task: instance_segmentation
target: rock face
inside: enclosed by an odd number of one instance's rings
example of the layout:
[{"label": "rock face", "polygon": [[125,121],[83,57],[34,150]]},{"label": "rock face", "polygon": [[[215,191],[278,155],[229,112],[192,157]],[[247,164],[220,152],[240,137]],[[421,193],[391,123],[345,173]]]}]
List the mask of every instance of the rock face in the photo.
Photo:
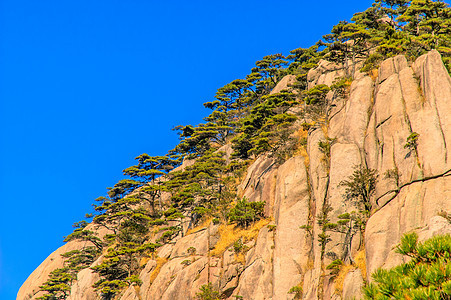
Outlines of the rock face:
[{"label": "rock face", "polygon": [[39,286],[43,284],[47,279],[50,272],[57,268],[63,267],[64,260],[61,256],[61,254],[74,250],[81,248],[83,243],[79,242],[70,242],[59,248],[47,257],[45,261],[41,263],[37,269],[35,269],[18,291],[17,299],[35,299],[43,295],[39,291]]},{"label": "rock face", "polygon": [[[35,299],[43,294],[39,292],[39,288],[43,283],[47,281],[50,272],[58,268],[62,268],[64,261],[60,255],[73,250],[79,250],[83,248],[85,244],[84,242],[72,241],[59,248],[51,254],[33,271],[19,290],[17,295],[17,299]],[[75,291],[69,299],[94,299],[95,294],[91,288],[92,284],[97,280],[90,271],[87,269],[81,271],[77,276],[78,282],[72,286],[71,291]],[[96,228],[92,225],[88,225],[85,229],[96,231],[99,237],[103,237],[106,234],[111,232],[103,228]],[[93,296],[86,296],[91,290]],[[97,264],[99,260],[93,263],[93,265]]]},{"label": "rock face", "polygon": [[[254,239],[246,241],[247,252],[237,256],[231,247],[217,255],[207,255],[221,237],[221,229],[213,225],[208,225],[161,248],[157,258],[148,261],[139,276],[143,283],[139,288],[129,287],[118,299],[126,300],[145,299],[194,299],[201,286],[209,281],[229,299],[240,296],[244,299],[294,299],[296,294],[289,291],[294,287],[303,287],[302,299],[358,299],[362,297],[361,289],[377,267],[389,268],[402,262],[403,258],[392,250],[404,233],[416,231],[422,241],[436,234],[451,233],[451,223],[437,214],[451,211],[451,81],[438,52],[432,51],[410,64],[403,55],[382,62],[375,80],[356,70],[348,97],[341,99],[330,94],[333,105],[327,124],[310,128],[304,154],[295,156],[281,164],[269,157],[261,156],[248,168],[247,174],[239,187],[239,193],[252,201],[266,201],[265,213],[272,221],[259,229]],[[319,216],[326,211],[331,222],[337,222],[339,214],[358,210],[356,204],[343,198],[344,188],[338,184],[353,173],[356,167],[361,165],[376,170],[379,176],[372,202],[373,210],[368,220],[364,237],[357,234],[352,238],[349,249],[343,247],[345,235],[337,232],[328,232],[331,240],[322,248],[318,235],[323,232],[318,222]],[[69,243],[50,255],[30,276],[19,291],[17,299],[36,299],[38,288],[46,279],[50,271],[62,265],[60,254],[80,246],[75,243]],[[308,77],[309,88],[322,83],[330,85],[344,73],[340,66],[322,60],[316,69],[310,70]],[[97,280],[89,268],[78,273],[78,281],[73,285],[70,299],[100,299],[90,286]],[[341,283],[335,282],[326,266],[337,257],[342,257],[347,252],[357,263],[348,267]],[[287,88],[294,78],[291,74],[279,82],[273,93]],[[417,134],[416,147],[405,147],[408,137]],[[319,148],[319,142],[330,144],[329,152]],[[223,150],[230,155],[230,147]]]}]

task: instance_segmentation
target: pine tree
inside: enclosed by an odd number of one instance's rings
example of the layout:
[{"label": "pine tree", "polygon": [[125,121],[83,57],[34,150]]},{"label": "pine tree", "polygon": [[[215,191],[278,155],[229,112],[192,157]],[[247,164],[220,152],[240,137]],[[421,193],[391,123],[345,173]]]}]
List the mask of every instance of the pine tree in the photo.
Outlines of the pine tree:
[{"label": "pine tree", "polygon": [[292,123],[297,119],[295,115],[286,113],[289,108],[296,104],[295,96],[292,92],[286,91],[282,91],[279,93],[263,96],[261,102],[252,108],[249,115],[241,120],[240,131],[242,132],[232,140],[233,144],[232,146],[235,151],[234,155],[241,158],[247,158],[252,154],[257,155],[267,151],[276,151],[282,145],[286,143],[290,133],[289,128]]},{"label": "pine tree", "polygon": [[35,299],[48,300],[54,300],[65,299],[69,296],[71,283],[77,277],[71,273],[69,268],[65,267],[59,268],[54,270],[50,272],[48,280],[41,286],[39,290],[47,292],[42,296]]},{"label": "pine tree", "polygon": [[397,248],[396,252],[401,254],[410,258],[408,262],[402,264],[389,270],[379,269],[375,271],[372,275],[374,282],[364,288],[365,299],[451,299],[451,235],[436,236],[422,243],[418,243],[418,237],[415,233],[405,234]]},{"label": "pine tree", "polygon": [[428,0],[413,0],[406,9],[403,14],[398,17],[399,21],[404,23],[403,29],[411,36],[409,51],[412,55],[418,56],[429,50],[434,49],[438,50],[447,56],[450,56],[451,48],[451,43],[450,39],[451,35],[451,10],[445,2]]},{"label": "pine tree", "polygon": [[337,223],[328,223],[328,230],[340,233],[344,235],[344,240],[342,244],[343,248],[343,252],[340,261],[354,263],[354,262],[351,256],[352,243],[354,237],[359,231],[360,235],[359,250],[363,245],[363,238],[365,226],[364,220],[362,216],[359,212],[352,211],[352,212],[339,215]]},{"label": "pine tree", "polygon": [[410,2],[410,0],[376,0],[375,3],[379,4],[378,8],[379,6],[380,11],[383,15],[384,16],[388,16],[390,20],[389,24],[395,29],[401,29],[401,25],[397,21],[397,17],[405,12]]},{"label": "pine tree", "polygon": [[97,236],[95,232],[91,230],[87,230],[83,227],[81,228],[76,228],[73,233],[67,236],[64,240],[64,242],[69,242],[75,240],[84,241],[92,243],[93,247],[94,245],[98,251],[102,251],[103,245],[103,243],[101,239]]},{"label": "pine tree", "polygon": [[317,67],[319,61],[325,54],[317,50],[319,49],[318,45],[314,45],[308,48],[298,48],[290,51],[290,55],[286,58],[292,61],[287,70],[287,72],[291,73],[296,75],[296,82],[291,86],[299,93],[303,91],[308,88],[307,77],[308,71],[316,67]]},{"label": "pine tree", "polygon": [[137,279],[136,274],[139,269],[139,259],[143,256],[155,251],[160,245],[146,242],[146,236],[149,230],[149,223],[151,220],[146,209],[139,208],[122,211],[124,217],[119,224],[114,238],[115,243],[109,247],[101,264],[91,267],[92,270],[100,275],[101,279],[96,282],[93,286],[102,294],[105,299],[111,299],[125,287],[134,284],[138,284],[142,283]]},{"label": "pine tree", "polygon": [[250,202],[245,198],[241,198],[243,199],[238,199],[234,207],[231,208],[228,216],[230,223],[235,223],[240,226],[246,228],[251,224],[263,217],[264,202]]},{"label": "pine tree", "polygon": [[223,145],[226,139],[233,128],[230,126],[230,122],[226,113],[219,111],[215,111],[214,114],[217,114],[216,118],[222,119],[223,124],[218,121],[215,123],[211,122],[204,124],[200,124],[194,127],[190,125],[186,126],[178,126],[173,129],[178,131],[181,142],[169,153],[192,159],[200,157],[214,147],[213,143],[219,145]]},{"label": "pine tree", "polygon": [[346,21],[341,21],[332,28],[331,34],[323,36],[323,38],[327,43],[320,43],[327,46],[329,54],[325,56],[327,59],[342,64],[347,76],[353,75],[355,71],[355,67],[358,59],[366,58],[370,49],[367,42],[371,35],[370,31],[360,23],[350,23]]},{"label": "pine tree", "polygon": [[219,300],[221,299],[221,295],[220,292],[215,289],[211,283],[207,283],[209,284],[202,285],[200,288],[200,292],[196,293],[196,299],[199,300]]},{"label": "pine tree", "polygon": [[[166,187],[162,182],[160,177],[167,174],[179,164],[179,161],[166,156],[151,156],[145,153],[135,158],[138,162],[138,164],[123,170],[123,174],[131,177],[132,179],[140,182],[140,188],[135,190],[137,194],[135,198],[141,199],[149,203],[153,214],[156,214],[155,202],[161,197],[162,192],[167,191]],[[162,209],[162,203],[159,203],[159,208]]]},{"label": "pine tree", "polygon": [[353,174],[346,180],[341,181],[339,185],[345,187],[345,193],[344,195],[345,199],[353,201],[361,207],[364,215],[368,217],[372,209],[372,205],[371,198],[375,191],[376,184],[378,179],[377,170],[369,169],[363,166],[355,166]]},{"label": "pine tree", "polygon": [[171,173],[168,180],[165,184],[171,192],[172,210],[177,211],[176,215],[170,213],[166,218],[170,217],[171,220],[177,219],[181,221],[185,215],[189,216],[191,225],[193,225],[204,215],[214,215],[218,206],[224,206],[224,187],[223,180],[225,173],[225,166],[224,153],[211,149],[201,157],[192,165],[181,171]]},{"label": "pine tree", "polygon": [[256,73],[260,74],[262,79],[257,83],[257,89],[262,93],[267,94],[277,83],[283,76],[285,74],[282,70],[282,67],[287,66],[288,62],[280,52],[279,54],[275,54],[266,56],[261,60],[256,62],[256,67],[252,68],[252,73]]},{"label": "pine tree", "polygon": [[305,104],[304,107],[304,114],[305,114],[317,122],[327,123],[330,109],[330,104],[328,100],[327,96],[330,90],[328,86],[324,84],[320,84],[302,92],[301,97]]}]

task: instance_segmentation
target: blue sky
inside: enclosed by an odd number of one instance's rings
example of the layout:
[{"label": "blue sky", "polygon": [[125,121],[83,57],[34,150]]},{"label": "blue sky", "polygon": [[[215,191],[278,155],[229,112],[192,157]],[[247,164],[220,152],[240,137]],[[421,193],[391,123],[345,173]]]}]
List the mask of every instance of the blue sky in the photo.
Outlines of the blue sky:
[{"label": "blue sky", "polygon": [[372,0],[347,1],[222,1],[84,0],[70,1],[0,0],[0,189],[1,193],[0,244],[0,299],[14,299],[19,288],[33,270],[53,251],[62,244],[63,237],[72,231],[71,225],[90,212],[94,199],[105,194],[106,187],[114,185],[121,177],[121,171],[134,163],[134,157],[144,152],[154,155],[164,154],[177,143],[177,135],[170,129],[179,124],[198,124],[208,113],[201,104],[212,100],[216,90],[227,83],[248,74],[256,61],[269,54],[280,53],[288,54],[289,50],[312,45],[335,24],[370,6]]}]

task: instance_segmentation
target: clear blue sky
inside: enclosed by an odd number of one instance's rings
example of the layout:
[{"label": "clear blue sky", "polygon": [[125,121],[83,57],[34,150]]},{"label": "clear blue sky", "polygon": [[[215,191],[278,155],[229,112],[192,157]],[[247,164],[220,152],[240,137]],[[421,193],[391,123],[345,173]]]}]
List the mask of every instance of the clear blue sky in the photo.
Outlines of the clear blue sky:
[{"label": "clear blue sky", "polygon": [[207,113],[201,103],[212,100],[216,89],[233,80],[247,75],[254,63],[265,55],[279,53],[288,54],[289,50],[312,45],[335,24],[370,6],[371,0],[341,1],[242,1],[236,1],[76,0],[63,1],[57,0],[0,0],[0,189],[1,193],[0,242],[0,299],[14,299],[19,288],[28,276],[50,253],[63,244],[61,239],[72,231],[71,225],[90,212],[95,198],[105,194],[106,187],[114,185],[121,177],[121,171],[134,163],[134,157],[144,152],[155,155],[164,154],[177,143],[177,137],[171,128],[180,124],[198,124]]}]

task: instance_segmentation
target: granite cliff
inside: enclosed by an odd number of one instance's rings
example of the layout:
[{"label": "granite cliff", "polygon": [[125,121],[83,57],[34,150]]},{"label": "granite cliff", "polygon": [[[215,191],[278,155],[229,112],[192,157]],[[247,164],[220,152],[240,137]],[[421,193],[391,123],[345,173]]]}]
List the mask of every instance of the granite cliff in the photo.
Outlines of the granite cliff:
[{"label": "granite cliff", "polygon": [[[370,75],[357,71],[353,75],[348,97],[343,99],[329,93],[332,108],[327,120],[321,124],[304,126],[312,120],[305,119],[295,122],[297,138],[306,141],[301,150],[280,165],[272,157],[260,155],[248,168],[239,186],[239,194],[253,201],[265,201],[265,218],[244,231],[225,224],[219,225],[208,222],[184,232],[159,249],[153,257],[143,263],[143,269],[139,275],[142,285],[138,287],[131,286],[116,298],[121,300],[156,299],[194,299],[201,286],[209,282],[228,299],[235,299],[235,295],[248,299],[358,299],[362,297],[361,287],[371,279],[370,274],[379,267],[388,268],[403,262],[404,258],[393,250],[403,234],[416,231],[422,241],[436,234],[451,233],[451,224],[442,214],[451,212],[451,98],[451,79],[438,52],[434,50],[411,62],[401,55],[383,61],[377,72]],[[337,222],[343,213],[359,210],[354,203],[343,198],[345,187],[339,183],[352,175],[357,165],[376,170],[379,176],[371,202],[372,210],[362,237],[358,231],[346,244],[347,236],[338,232],[329,232],[330,239],[321,250],[319,216],[325,212],[331,222]],[[72,241],[50,255],[29,277],[18,292],[17,300],[35,299],[41,295],[39,288],[52,270],[62,266],[60,254],[81,247],[81,242]],[[322,59],[316,68],[309,71],[307,80],[310,88],[321,84],[330,85],[343,75],[343,67]],[[101,299],[92,287],[99,277],[87,268],[80,271],[67,299]],[[342,257],[344,251],[349,251],[349,257],[336,275],[326,268],[337,256]],[[286,75],[272,91],[279,92],[290,87],[295,80],[293,75]],[[239,240],[246,251],[236,253],[232,244]],[[415,138],[415,147],[404,147],[413,133]],[[320,142],[328,142],[329,150],[325,152],[318,146]],[[291,108],[292,113],[301,114],[303,107]],[[227,157],[232,150],[227,144],[223,149]],[[93,265],[103,260],[101,255]]]}]

